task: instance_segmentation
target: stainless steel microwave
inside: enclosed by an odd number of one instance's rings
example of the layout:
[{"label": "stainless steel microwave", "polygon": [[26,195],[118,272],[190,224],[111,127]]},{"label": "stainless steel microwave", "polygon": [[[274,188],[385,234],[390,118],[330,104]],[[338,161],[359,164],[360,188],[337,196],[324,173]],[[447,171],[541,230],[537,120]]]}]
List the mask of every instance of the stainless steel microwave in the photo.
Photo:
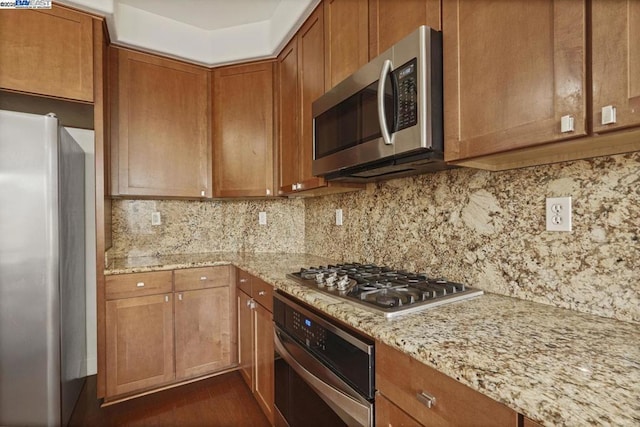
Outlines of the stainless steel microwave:
[{"label": "stainless steel microwave", "polygon": [[330,180],[362,182],[378,180],[449,168],[444,162],[443,142],[442,61],[442,33],[422,25],[412,33],[361,68],[315,101],[312,106],[314,143],[312,173]]}]

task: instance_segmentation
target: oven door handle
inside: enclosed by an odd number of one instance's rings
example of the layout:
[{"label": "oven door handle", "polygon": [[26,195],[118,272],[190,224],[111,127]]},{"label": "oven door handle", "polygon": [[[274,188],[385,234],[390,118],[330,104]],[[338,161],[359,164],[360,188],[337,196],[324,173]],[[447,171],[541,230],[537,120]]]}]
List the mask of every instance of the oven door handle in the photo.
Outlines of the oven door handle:
[{"label": "oven door handle", "polygon": [[[344,388],[352,389],[348,385],[307,351],[276,327],[274,331],[274,343],[276,350],[280,356],[319,396],[348,426],[371,426],[373,419],[372,403],[358,395],[351,396],[329,384],[341,383]],[[295,357],[292,352],[296,353]],[[297,359],[305,359],[300,361]]]}]

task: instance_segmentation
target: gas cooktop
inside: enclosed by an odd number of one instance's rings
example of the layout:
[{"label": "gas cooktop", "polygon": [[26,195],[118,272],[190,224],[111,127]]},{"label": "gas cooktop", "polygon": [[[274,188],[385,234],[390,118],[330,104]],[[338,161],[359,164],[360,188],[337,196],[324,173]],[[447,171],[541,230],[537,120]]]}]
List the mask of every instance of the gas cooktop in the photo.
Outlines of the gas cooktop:
[{"label": "gas cooktop", "polygon": [[423,274],[413,273],[370,264],[349,263],[332,265],[314,268],[303,268],[298,272],[287,274],[287,276],[300,284],[310,287],[327,294],[360,304],[375,312],[382,313],[388,318],[478,296],[483,294],[483,290],[473,289],[463,284],[454,282],[439,278],[431,278]]}]

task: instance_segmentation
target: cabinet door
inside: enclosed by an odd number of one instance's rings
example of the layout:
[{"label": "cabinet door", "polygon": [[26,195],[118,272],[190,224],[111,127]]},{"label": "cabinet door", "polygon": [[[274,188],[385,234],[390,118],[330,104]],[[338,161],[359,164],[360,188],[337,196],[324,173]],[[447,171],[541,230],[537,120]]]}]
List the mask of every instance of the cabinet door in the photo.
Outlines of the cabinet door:
[{"label": "cabinet door", "polygon": [[408,427],[418,427],[422,425],[415,420],[406,413],[391,402],[382,395],[378,394],[375,400],[375,412],[376,426],[381,427],[393,427],[397,426]]},{"label": "cabinet door", "polygon": [[121,195],[183,197],[195,198],[211,197],[211,156],[209,136],[209,109],[208,97],[210,82],[208,70],[181,62],[121,49],[114,49],[112,56],[112,82],[117,85],[112,104],[112,138],[117,138],[113,145],[114,175],[117,171],[117,192]]},{"label": "cabinet door", "polygon": [[[592,72],[593,102],[593,130],[597,133],[640,125],[640,3],[636,0],[593,0],[591,17],[592,23]],[[602,124],[602,107],[612,106],[616,108],[616,123]]]},{"label": "cabinet door", "polygon": [[426,25],[437,30],[441,29],[441,20],[440,0],[404,0],[400,2],[395,2],[384,0],[369,0],[369,26],[370,30],[369,57],[374,58],[413,31],[420,25]]},{"label": "cabinet door", "polygon": [[323,7],[318,7],[305,23],[298,33],[298,66],[300,90],[300,153],[301,162],[300,167],[300,178],[302,186],[310,188],[322,185],[324,180],[313,176],[312,170],[313,148],[312,102],[324,93],[324,85],[325,81],[324,72],[324,34]]},{"label": "cabinet door", "polygon": [[369,58],[368,45],[369,32],[368,21],[368,0],[327,0],[324,4],[325,66],[325,86],[328,90],[346,78],[355,71],[367,63]]},{"label": "cabinet door", "polygon": [[167,383],[174,379],[174,352],[173,307],[171,294],[166,294],[106,301],[106,392],[109,397],[140,390]]},{"label": "cabinet door", "polygon": [[[585,54],[585,1],[526,1],[493,2],[470,0],[443,0],[445,159],[451,161],[497,153],[579,136],[586,135]],[[574,131],[561,132],[561,120],[562,116],[572,116]]]},{"label": "cabinet door", "polygon": [[231,366],[232,361],[230,316],[232,313],[229,286],[176,293],[175,313],[176,379],[184,379],[217,371]]},{"label": "cabinet door", "polygon": [[91,16],[64,8],[54,4],[51,10],[40,9],[34,10],[0,10],[0,87],[13,90],[90,102],[93,102],[93,25]]},{"label": "cabinet door", "polygon": [[295,36],[278,56],[277,87],[278,122],[279,164],[279,193],[286,193],[296,189],[292,186],[299,182],[300,170],[299,130],[298,73],[297,40]]},{"label": "cabinet door", "polygon": [[238,318],[238,352],[240,372],[249,387],[254,391],[253,378],[253,327],[252,306],[254,302],[247,294],[238,289],[237,298],[238,304],[237,308]]},{"label": "cabinet door", "polygon": [[213,113],[214,133],[214,184],[216,197],[230,197],[265,196],[273,195],[274,182],[273,161],[273,61],[222,68],[214,71]]},{"label": "cabinet door", "polygon": [[256,399],[272,425],[274,421],[274,333],[272,313],[260,304],[256,304],[253,312],[254,316],[254,334],[255,362],[254,380],[255,384],[254,393]]}]

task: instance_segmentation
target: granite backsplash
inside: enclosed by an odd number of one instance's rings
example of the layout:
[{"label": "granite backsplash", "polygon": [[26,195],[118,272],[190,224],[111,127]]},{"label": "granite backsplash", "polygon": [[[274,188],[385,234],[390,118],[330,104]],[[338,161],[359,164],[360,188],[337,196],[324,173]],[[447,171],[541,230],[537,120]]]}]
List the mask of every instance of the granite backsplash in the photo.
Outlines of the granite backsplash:
[{"label": "granite backsplash", "polygon": [[[372,184],[365,191],[305,199],[219,201],[113,200],[113,245],[108,257],[127,257],[216,252],[274,252],[307,253],[344,261],[371,262],[441,276],[492,292],[627,321],[640,322],[640,153],[615,156],[500,172],[489,172],[463,168]],[[545,232],[545,197],[573,196],[573,232]],[[155,210],[162,214],[162,226],[151,226],[151,214]],[[344,226],[335,226],[335,211],[343,209]],[[258,225],[258,211],[267,211],[267,226]]]},{"label": "granite backsplash", "polygon": [[[630,154],[500,172],[459,169],[372,184],[364,192],[343,194],[305,200],[305,244],[307,252],[340,260],[378,263],[464,282],[487,291],[627,321],[640,322],[640,153]],[[572,196],[573,232],[545,232],[545,197]],[[343,208],[344,226],[335,226],[335,211]]]},{"label": "granite backsplash", "polygon": [[[304,200],[273,199],[269,200],[195,201],[161,200],[113,200],[112,209],[112,217],[113,245],[107,254],[111,258],[218,252],[287,252],[304,253]],[[162,224],[158,226],[151,226],[151,213],[160,211]],[[267,225],[258,225],[258,214],[261,210],[267,213]]]}]

